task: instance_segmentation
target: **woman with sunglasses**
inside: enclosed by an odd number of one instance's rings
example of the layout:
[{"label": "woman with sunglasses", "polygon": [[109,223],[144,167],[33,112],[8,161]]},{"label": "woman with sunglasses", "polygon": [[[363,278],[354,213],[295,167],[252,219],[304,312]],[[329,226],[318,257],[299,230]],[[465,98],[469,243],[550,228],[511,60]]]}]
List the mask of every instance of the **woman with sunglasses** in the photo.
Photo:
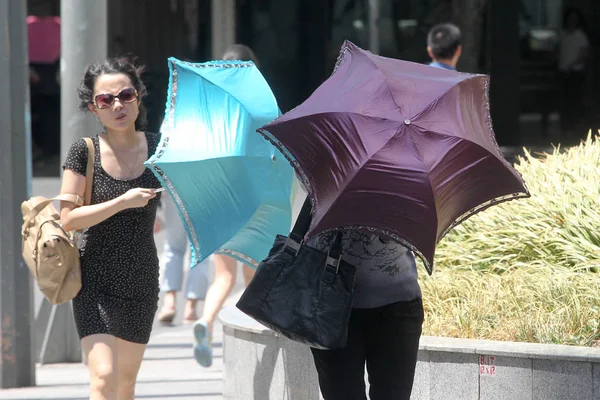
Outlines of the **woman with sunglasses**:
[{"label": "woman with sunglasses", "polygon": [[[70,203],[61,203],[61,220],[65,230],[84,230],[81,243],[82,288],[73,301],[74,316],[90,375],[90,399],[133,400],[137,375],[150,334],[157,305],[159,289],[159,265],[153,233],[153,226],[160,195],[156,191],[161,185],[144,163],[154,152],[160,139],[159,134],[145,132],[146,114],[141,100],[145,93],[145,87],[140,77],[141,69],[128,59],[118,58],[91,65],[86,69],[79,90],[80,110],[92,112],[104,126],[104,131],[92,137],[95,153],[91,204],[76,208]],[[65,162],[61,193],[84,196],[88,150],[85,142],[82,138],[72,145]]]}]

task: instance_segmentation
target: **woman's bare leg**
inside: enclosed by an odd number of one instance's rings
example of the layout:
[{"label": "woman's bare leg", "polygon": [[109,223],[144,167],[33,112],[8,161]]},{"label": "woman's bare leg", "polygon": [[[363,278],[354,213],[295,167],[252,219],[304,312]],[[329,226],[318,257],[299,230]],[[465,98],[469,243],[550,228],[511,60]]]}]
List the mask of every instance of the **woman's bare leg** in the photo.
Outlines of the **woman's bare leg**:
[{"label": "woman's bare leg", "polygon": [[203,314],[200,320],[206,323],[210,332],[212,332],[214,321],[235,284],[237,271],[237,261],[229,256],[221,255],[214,255],[215,274],[215,278],[208,290],[204,304]]},{"label": "woman's bare leg", "polygon": [[118,364],[118,400],[134,400],[135,388],[137,377],[141,364],[146,347],[146,344],[133,343],[117,338]]},{"label": "woman's bare leg", "polygon": [[244,265],[243,268],[243,272],[246,288],[254,276],[256,270],[252,268],[247,265]]},{"label": "woman's bare leg", "polygon": [[118,380],[117,349],[117,339],[113,336],[105,334],[97,334],[84,337],[81,341],[81,345],[88,365],[90,380],[90,400],[117,400]]},{"label": "woman's bare leg", "polygon": [[237,266],[237,261],[229,256],[219,255],[214,255],[215,274],[215,278],[208,290],[206,295],[202,317],[194,323],[193,329],[193,333],[195,341],[194,350],[194,357],[200,366],[209,367],[212,365],[212,334],[215,319],[236,282]]}]

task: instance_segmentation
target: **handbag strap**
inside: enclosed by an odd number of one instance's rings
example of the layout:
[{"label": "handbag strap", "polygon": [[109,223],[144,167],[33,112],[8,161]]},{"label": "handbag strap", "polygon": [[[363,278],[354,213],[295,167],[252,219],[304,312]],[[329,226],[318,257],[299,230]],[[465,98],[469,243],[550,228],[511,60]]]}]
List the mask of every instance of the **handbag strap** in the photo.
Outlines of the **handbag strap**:
[{"label": "handbag strap", "polygon": [[[286,243],[286,245],[292,248],[297,253],[300,248],[305,236],[309,229],[311,221],[312,204],[308,195],[304,202],[299,215]],[[328,254],[328,264],[334,266],[337,270],[342,253],[342,230],[337,230],[334,242]]]},{"label": "handbag strap", "polygon": [[291,239],[299,243],[301,243],[309,229],[311,221],[311,217],[312,205],[309,197],[307,196],[304,202],[301,210],[299,215],[289,236]]},{"label": "handbag strap", "polygon": [[90,205],[91,203],[92,190],[94,170],[95,150],[93,142],[91,138],[87,137],[83,139],[85,140],[88,148],[88,157],[86,169],[86,182],[84,198],[84,205]]},{"label": "handbag strap", "polygon": [[341,258],[342,252],[342,232],[343,231],[340,230],[336,231],[336,236],[333,244],[329,252],[329,257],[338,260]]},{"label": "handbag strap", "polygon": [[[93,182],[94,171],[95,155],[95,149],[93,141],[90,137],[85,137],[84,139],[87,145],[88,151],[88,156],[86,170],[86,182],[84,196],[84,200],[83,205],[91,205],[92,190]],[[81,235],[83,233],[83,229],[75,231],[77,235]]]},{"label": "handbag strap", "polygon": [[88,157],[86,169],[86,182],[84,198],[82,199],[80,195],[66,194],[61,194],[49,199],[45,199],[34,206],[24,217],[23,232],[26,228],[37,215],[47,206],[54,201],[63,201],[72,203],[77,207],[84,205],[91,205],[91,199],[93,179],[94,170],[95,152],[94,146],[91,138],[87,137],[85,139],[88,149]]},{"label": "handbag strap", "polygon": [[73,203],[77,206],[81,206],[83,204],[83,200],[80,196],[69,194],[62,194],[52,198],[43,200],[37,204],[23,217],[27,224],[28,224],[46,207],[53,201],[64,201]]}]

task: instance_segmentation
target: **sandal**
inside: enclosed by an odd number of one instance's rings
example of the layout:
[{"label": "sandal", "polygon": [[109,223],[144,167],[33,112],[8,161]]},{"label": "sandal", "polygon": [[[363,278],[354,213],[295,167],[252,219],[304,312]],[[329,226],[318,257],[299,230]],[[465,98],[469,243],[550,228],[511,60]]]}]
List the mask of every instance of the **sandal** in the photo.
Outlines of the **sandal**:
[{"label": "sandal", "polygon": [[158,319],[159,322],[167,324],[171,324],[175,318],[177,312],[173,309],[165,309],[163,308],[160,313]]},{"label": "sandal", "polygon": [[194,357],[198,364],[204,367],[210,367],[212,364],[212,336],[208,329],[208,325],[203,321],[199,320],[194,323],[193,329],[195,342],[194,349]]}]

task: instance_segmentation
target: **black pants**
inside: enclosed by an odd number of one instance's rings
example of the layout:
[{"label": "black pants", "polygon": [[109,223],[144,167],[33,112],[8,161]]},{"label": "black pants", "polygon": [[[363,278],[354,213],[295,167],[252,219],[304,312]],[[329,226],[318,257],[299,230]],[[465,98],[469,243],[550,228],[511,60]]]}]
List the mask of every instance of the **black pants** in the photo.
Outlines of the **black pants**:
[{"label": "black pants", "polygon": [[584,102],[585,86],[585,73],[582,71],[575,71],[571,72],[561,72],[562,93],[561,100],[561,127],[563,135],[570,130],[576,130],[576,136],[586,137],[588,129],[584,120],[585,116],[585,106]]},{"label": "black pants", "polygon": [[348,344],[346,348],[338,350],[323,350],[311,349],[318,374],[321,392],[325,400],[367,400],[364,377],[365,365],[367,369],[370,387],[369,396],[371,400],[410,400],[424,315],[421,298],[412,301],[395,303],[372,309],[352,309],[348,329]]},{"label": "black pants", "polygon": [[31,128],[32,138],[35,144],[40,147],[45,156],[60,155],[60,95],[50,95],[38,94],[31,97],[31,105],[32,121]]}]

